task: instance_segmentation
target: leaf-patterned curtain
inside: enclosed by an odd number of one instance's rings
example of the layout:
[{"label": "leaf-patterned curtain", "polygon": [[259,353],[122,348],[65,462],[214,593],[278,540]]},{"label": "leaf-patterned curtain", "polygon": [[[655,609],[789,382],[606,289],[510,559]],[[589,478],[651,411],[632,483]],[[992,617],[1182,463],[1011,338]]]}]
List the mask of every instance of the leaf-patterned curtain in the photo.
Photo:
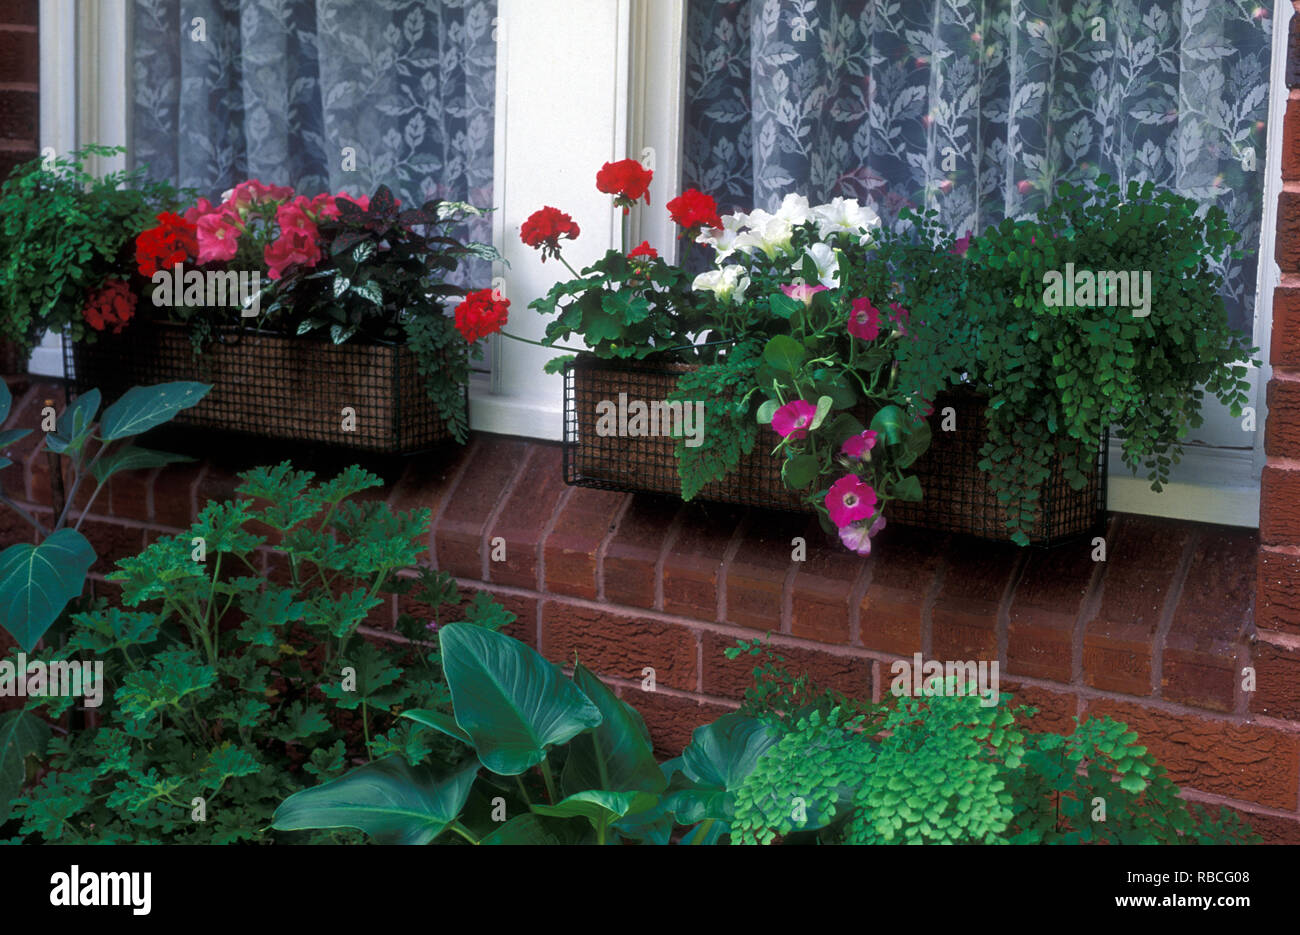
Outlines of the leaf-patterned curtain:
[{"label": "leaf-patterned curtain", "polygon": [[1003,218],[1034,215],[1061,181],[1086,181],[1104,172],[1125,186],[1129,180],[1150,181],[1225,210],[1250,254],[1223,267],[1230,320],[1248,329],[1253,315],[1256,261],[1262,211],[1272,20],[1261,0],[689,0],[685,182],[713,195],[729,210],[775,207],[784,193],[796,190],[821,201],[840,194],[870,203],[887,219],[906,205],[934,208],[953,232],[979,231]]},{"label": "leaf-patterned curtain", "polygon": [[[408,205],[436,197],[491,207],[496,53],[493,24],[497,0],[183,0],[135,0],[133,24],[133,159],[149,165],[150,175],[192,187],[211,199],[245,178],[290,185],[309,195],[328,190],[370,194],[382,182]],[[468,233],[476,239],[490,240],[490,223],[482,219]]]}]

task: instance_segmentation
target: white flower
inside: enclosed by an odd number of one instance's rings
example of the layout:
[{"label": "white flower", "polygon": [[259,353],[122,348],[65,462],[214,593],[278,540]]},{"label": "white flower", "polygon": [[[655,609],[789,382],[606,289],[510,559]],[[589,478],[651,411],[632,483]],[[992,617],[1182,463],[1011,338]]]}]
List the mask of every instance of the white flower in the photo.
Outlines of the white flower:
[{"label": "white flower", "polygon": [[[787,253],[792,249],[793,225],[788,219],[764,214],[761,225],[755,223],[752,229],[739,234],[734,241],[734,248],[751,254],[761,250],[769,260],[775,260],[779,255]],[[754,215],[750,215],[753,222]]]},{"label": "white flower", "polygon": [[811,208],[811,213],[819,226],[819,235],[824,241],[836,233],[844,232],[859,235],[859,243],[865,243],[871,239],[871,229],[880,225],[880,218],[871,208],[860,206],[856,199],[845,199],[837,196],[831,202]]},{"label": "white flower", "polygon": [[697,243],[705,244],[714,248],[716,252],[715,262],[721,262],[735,252],[735,242],[740,233],[748,226],[749,215],[739,214],[724,215],[721,219],[723,223],[723,228],[702,228],[696,238]]},{"label": "white flower", "polygon": [[737,302],[741,301],[750,283],[747,273],[743,267],[736,265],[730,265],[717,270],[702,272],[693,280],[692,288],[702,291],[712,291],[720,301],[731,300]]},{"label": "white flower", "polygon": [[839,262],[838,253],[826,243],[818,242],[805,249],[805,255],[811,258],[816,265],[819,283],[828,288],[837,288],[839,284],[838,279]]},{"label": "white flower", "polygon": [[807,197],[794,193],[786,194],[775,216],[787,220],[794,226],[812,220],[813,216]]}]

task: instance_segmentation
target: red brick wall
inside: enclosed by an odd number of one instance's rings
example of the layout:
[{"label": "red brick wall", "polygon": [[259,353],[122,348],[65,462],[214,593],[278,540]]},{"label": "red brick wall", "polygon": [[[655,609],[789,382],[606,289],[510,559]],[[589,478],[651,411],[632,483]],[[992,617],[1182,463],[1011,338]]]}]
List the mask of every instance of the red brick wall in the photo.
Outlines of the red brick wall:
[{"label": "red brick wall", "polygon": [[37,35],[38,17],[38,0],[0,0],[0,180],[6,177],[14,166],[35,157],[38,153],[39,125],[39,55]]},{"label": "red brick wall", "polygon": [[[383,495],[395,509],[428,508],[433,514],[429,559],[471,589],[487,589],[520,617],[513,632],[559,663],[579,657],[644,713],[659,751],[675,756],[697,726],[738,705],[750,668],[722,654],[736,640],[768,633],[791,662],[841,691],[879,699],[888,690],[891,661],[920,650],[928,659],[999,659],[1005,689],[1041,709],[1042,724],[1067,730],[1072,717],[1096,712],[1121,717],[1138,729],[1192,799],[1239,809],[1272,840],[1300,843],[1300,688],[1293,674],[1300,654],[1282,642],[1254,640],[1257,535],[1249,530],[1115,514],[1107,533],[1108,561],[1093,562],[1090,543],[1050,551],[1024,550],[897,527],[886,528],[871,559],[853,559],[805,518],[564,486],[558,446],[479,435],[468,448],[410,462],[390,475]],[[180,530],[207,500],[231,495],[237,470],[270,457],[262,450],[115,479],[83,528],[102,555],[97,575],[159,534]],[[16,464],[0,473],[5,491],[34,505],[44,502],[49,478],[32,436],[10,452]],[[17,424],[33,425],[42,402],[58,393],[50,383],[22,391],[15,405]],[[391,630],[400,609],[394,601],[371,621],[376,634]],[[27,532],[0,515],[0,543]],[[1242,691],[1242,667],[1258,668],[1258,691]],[[807,561],[792,561],[791,538],[806,537]],[[656,692],[641,691],[643,668],[655,668]],[[505,560],[490,558],[495,537],[505,540]]]}]

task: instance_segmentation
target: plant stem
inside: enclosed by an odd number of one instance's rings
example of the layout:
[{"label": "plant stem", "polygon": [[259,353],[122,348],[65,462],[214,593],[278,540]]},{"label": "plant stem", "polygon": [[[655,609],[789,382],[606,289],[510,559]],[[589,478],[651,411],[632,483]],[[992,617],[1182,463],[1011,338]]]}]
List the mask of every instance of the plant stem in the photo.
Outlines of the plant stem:
[{"label": "plant stem", "polygon": [[526,805],[531,807],[532,803],[530,798],[523,783],[521,775],[516,774],[515,778],[519,788],[520,793]]},{"label": "plant stem", "polygon": [[453,831],[470,843],[476,845],[481,844],[480,840],[476,837],[462,824],[458,821],[454,821],[447,826],[449,830]]},{"label": "plant stem", "polygon": [[0,494],[0,502],[6,505],[35,528],[42,536],[48,536],[50,532],[42,523],[12,500],[7,496]]},{"label": "plant stem", "polygon": [[551,804],[556,804],[558,801],[552,771],[547,760],[543,759],[540,764],[548,795]]}]

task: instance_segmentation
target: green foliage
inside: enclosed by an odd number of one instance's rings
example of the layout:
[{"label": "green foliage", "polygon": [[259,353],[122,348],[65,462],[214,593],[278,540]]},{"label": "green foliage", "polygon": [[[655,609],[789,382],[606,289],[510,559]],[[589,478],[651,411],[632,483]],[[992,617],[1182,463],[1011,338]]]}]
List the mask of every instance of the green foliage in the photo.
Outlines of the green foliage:
[{"label": "green foliage", "polygon": [[469,356],[481,357],[481,346],[468,347],[443,307],[446,301],[466,295],[466,290],[445,281],[466,257],[503,260],[491,245],[460,242],[449,230],[484,211],[464,203],[432,200],[417,208],[400,210],[387,186],[380,186],[365,209],[346,199],[338,199],[339,217],[318,223],[325,256],[312,268],[294,267],[276,283],[259,325],[287,334],[327,333],[334,343],[342,343],[357,336],[373,341],[406,344],[414,353],[428,393],[455,439],[463,444],[469,436],[463,389],[469,381]]},{"label": "green foliage", "polygon": [[0,339],[14,341],[27,354],[47,328],[63,332],[76,341],[95,341],[96,332],[85,324],[81,314],[90,291],[100,287],[107,276],[129,276],[134,267],[134,236],[154,225],[157,212],[176,208],[182,194],[165,182],[145,181],[145,167],[97,176],[86,167],[92,159],[115,157],[124,149],[90,145],[47,164],[43,156],[17,167],[0,188]]},{"label": "green foliage", "polygon": [[629,258],[617,250],[612,250],[569,280],[554,284],[545,296],[530,302],[529,307],[546,316],[557,316],[546,325],[545,342],[555,345],[573,336],[580,336],[596,356],[605,359],[641,359],[655,353],[690,347],[694,343],[692,336],[700,331],[707,317],[706,304],[691,287],[692,277],[684,270],[657,257],[652,259]]},{"label": "green foliage", "polygon": [[[34,528],[42,539],[38,544],[17,543],[0,552],[0,624],[29,652],[84,588],[87,573],[97,558],[93,546],[78,530],[104,484],[117,472],[161,466],[191,458],[139,447],[129,439],[172,419],[180,410],[193,406],[205,396],[211,386],[190,381],[133,387],[104,411],[99,423],[95,422],[102,396],[94,389],[77,398],[56,422],[55,430],[46,434],[45,449],[71,461],[72,481],[63,504],[51,504],[56,514],[49,528],[0,492],[0,500]],[[95,484],[73,527],[69,527],[72,507],[88,478]],[[0,426],[8,419],[12,401],[8,387],[0,381]],[[27,436],[32,430],[17,428],[0,432],[0,449]],[[11,462],[0,456],[0,468]]]},{"label": "green foliage", "polygon": [[1009,708],[1010,695],[1003,695],[997,705],[985,706],[976,694],[957,695],[951,679],[945,693],[921,698],[903,697],[879,723],[837,708],[812,711],[787,723],[779,741],[767,751],[737,790],[732,831],[734,843],[765,843],[807,835],[825,843],[1015,843],[1019,844],[1136,843],[1252,843],[1258,837],[1227,809],[1217,819],[1183,801],[1162,768],[1125,725],[1103,717],[1079,721],[1070,735],[1027,732],[1034,708]]},{"label": "green foliage", "polygon": [[760,362],[759,347],[754,341],[744,341],[720,352],[716,360],[681,375],[668,399],[682,402],[683,408],[699,400],[704,402],[705,424],[700,429],[699,445],[687,447],[685,437],[677,440],[676,453],[683,500],[691,500],[710,482],[722,480],[738,466],[742,457],[752,450],[759,433],[751,411],[752,388]]},{"label": "green foliage", "polygon": [[[1006,220],[974,239],[963,261],[942,252],[952,241],[937,230],[933,213],[917,217],[924,242],[938,245],[936,263],[914,262],[907,267],[902,287],[915,319],[925,322],[902,364],[904,379],[924,395],[964,370],[973,386],[989,395],[989,427],[980,462],[1008,509],[1007,526],[1023,544],[1039,504],[1039,489],[1057,455],[1071,484],[1082,487],[1104,427],[1115,424],[1122,434],[1124,462],[1135,472],[1143,468],[1155,491],[1161,489],[1182,453],[1181,440],[1202,423],[1200,411],[1206,390],[1238,416],[1247,400],[1247,362],[1256,353],[1243,334],[1230,330],[1221,293],[1221,265],[1238,238],[1223,211],[1213,206],[1202,212],[1195,201],[1145,184],[1131,183],[1125,192],[1103,175],[1091,189],[1064,184],[1036,220]],[[1127,290],[1093,294],[1093,304],[1063,305],[1050,293],[1052,277],[1070,271],[1137,271],[1150,277],[1149,314],[1117,304]]]},{"label": "green foliage", "polygon": [[[188,532],[160,539],[140,554],[121,560],[109,579],[122,587],[121,608],[100,604],[73,617],[63,645],[38,654],[44,661],[84,657],[103,661],[107,688],[96,727],[56,738],[42,752],[46,775],[15,802],[22,837],[41,841],[210,843],[347,839],[346,835],[276,835],[268,828],[275,805],[306,782],[337,778],[354,765],[375,759],[395,776],[421,787],[458,746],[399,716],[405,710],[449,711],[450,695],[441,674],[438,623],[461,602],[453,579],[415,564],[426,548],[429,512],[394,513],[385,503],[355,499],[380,479],[355,466],[322,483],[286,464],[247,471],[233,501],[208,503]],[[397,629],[410,643],[371,642],[361,630],[370,612],[401,593],[428,615],[402,614]],[[463,610],[466,629],[484,633],[513,621],[512,615],[481,595]],[[58,717],[72,704],[68,697],[29,698],[28,710]],[[383,798],[383,782],[375,781],[362,794]],[[195,798],[203,798],[204,820],[194,820]]]},{"label": "green foliage", "polygon": [[[276,812],[273,825],[277,829],[355,828],[378,840],[424,842],[451,834],[474,843],[668,843],[675,823],[695,826],[687,836],[700,843],[715,843],[729,825],[736,790],[777,736],[765,722],[734,713],[696,731],[682,758],[657,767],[642,717],[577,662],[572,679],[525,644],[503,635],[453,623],[442,630],[442,671],[452,699],[452,716],[428,710],[408,710],[404,715],[414,726],[462,744],[463,756],[441,779],[400,770],[390,757],[291,795]],[[391,803],[411,803],[394,810]]]}]

